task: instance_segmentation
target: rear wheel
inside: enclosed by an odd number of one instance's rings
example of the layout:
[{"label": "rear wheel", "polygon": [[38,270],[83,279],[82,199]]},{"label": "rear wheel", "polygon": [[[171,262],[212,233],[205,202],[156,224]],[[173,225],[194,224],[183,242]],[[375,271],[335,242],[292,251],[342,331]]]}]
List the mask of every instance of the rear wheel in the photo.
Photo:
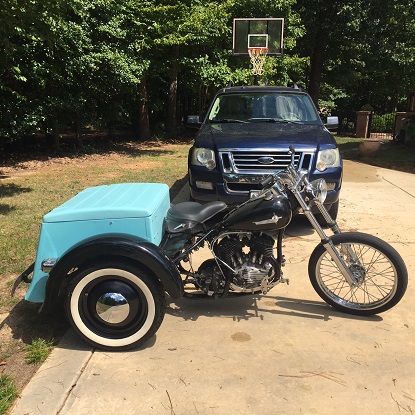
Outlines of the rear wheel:
[{"label": "rear wheel", "polygon": [[113,261],[94,265],[84,270],[72,280],[68,287],[65,305],[68,317],[72,325],[79,334],[90,343],[100,348],[115,350],[123,350],[139,346],[153,336],[160,326],[166,312],[166,303],[162,286],[156,278],[147,272],[131,264]]},{"label": "rear wheel", "polygon": [[310,258],[308,271],[312,285],[321,298],[329,304],[338,309],[347,313],[359,315],[370,315],[386,311],[398,303],[406,291],[408,278],[406,266],[397,251],[385,242],[371,235],[353,232],[334,235],[331,239],[337,250],[353,275],[354,284],[350,286],[333,260],[322,244],[317,246]]}]

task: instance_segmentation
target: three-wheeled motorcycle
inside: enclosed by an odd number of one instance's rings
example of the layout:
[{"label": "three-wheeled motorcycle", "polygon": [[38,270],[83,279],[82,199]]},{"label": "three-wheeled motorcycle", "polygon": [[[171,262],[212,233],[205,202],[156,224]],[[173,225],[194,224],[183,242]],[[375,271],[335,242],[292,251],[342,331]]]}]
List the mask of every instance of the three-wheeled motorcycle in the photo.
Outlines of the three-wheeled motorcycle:
[{"label": "three-wheeled motorcycle", "polygon": [[[135,347],[145,342],[158,330],[166,311],[166,293],[174,300],[186,295],[213,296],[219,298],[261,292],[265,294],[276,285],[289,281],[283,276],[284,256],[282,252],[284,231],[294,215],[300,212],[305,214],[321,240],[310,256],[308,270],[311,284],[322,299],[338,310],[357,315],[369,315],[386,311],[397,304],[404,294],[408,283],[407,269],[399,253],[387,243],[374,236],[357,232],[342,233],[323,205],[327,192],[324,179],[309,182],[306,171],[299,171],[295,164],[294,149],[290,147],[291,163],[284,171],[266,176],[260,182],[262,190],[252,194],[252,198],[239,206],[229,209],[224,202],[212,202],[202,205],[195,202],[184,202],[171,206],[168,185],[155,183],[125,183],[88,188],[44,216],[35,262],[16,279],[12,293],[22,281],[30,284],[25,300],[41,304],[40,312],[46,313],[63,304],[71,324],[82,337],[99,348],[120,350]],[[206,245],[212,255],[195,270],[191,265],[193,252]],[[313,204],[318,208],[332,234],[328,236],[311,211]]]}]

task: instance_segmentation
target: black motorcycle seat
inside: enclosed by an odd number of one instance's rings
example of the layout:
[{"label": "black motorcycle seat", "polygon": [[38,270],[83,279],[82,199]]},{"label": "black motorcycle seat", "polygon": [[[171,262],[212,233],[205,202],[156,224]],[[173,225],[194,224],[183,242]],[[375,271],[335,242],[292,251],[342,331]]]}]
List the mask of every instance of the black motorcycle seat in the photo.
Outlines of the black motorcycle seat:
[{"label": "black motorcycle seat", "polygon": [[226,202],[218,201],[214,201],[202,205],[202,204],[195,202],[181,202],[175,205],[170,208],[168,214],[170,217],[180,221],[181,220],[186,220],[195,222],[202,223],[209,219],[219,212],[227,208]]}]

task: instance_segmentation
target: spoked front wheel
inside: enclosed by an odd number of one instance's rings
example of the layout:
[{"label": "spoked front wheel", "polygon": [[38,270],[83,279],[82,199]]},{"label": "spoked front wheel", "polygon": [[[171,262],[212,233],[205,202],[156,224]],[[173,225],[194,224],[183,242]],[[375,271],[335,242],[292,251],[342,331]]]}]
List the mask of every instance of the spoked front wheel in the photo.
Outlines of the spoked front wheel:
[{"label": "spoked front wheel", "polygon": [[315,290],[324,301],[336,308],[346,313],[358,315],[370,315],[383,312],[395,306],[403,296],[406,290],[408,282],[408,276],[406,267],[401,257],[395,249],[385,242],[378,238],[367,234],[350,232],[334,235],[331,239],[337,250],[353,275],[353,286],[348,283],[338,267],[322,244],[318,245],[311,255],[308,268],[310,280]]}]

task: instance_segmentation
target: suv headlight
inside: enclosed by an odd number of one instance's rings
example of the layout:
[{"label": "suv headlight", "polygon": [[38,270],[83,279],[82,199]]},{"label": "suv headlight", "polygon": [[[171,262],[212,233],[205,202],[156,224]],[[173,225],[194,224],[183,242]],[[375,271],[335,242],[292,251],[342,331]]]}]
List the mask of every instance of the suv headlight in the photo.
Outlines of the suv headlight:
[{"label": "suv headlight", "polygon": [[214,150],[203,148],[194,148],[192,153],[191,160],[191,164],[196,165],[203,166],[210,170],[215,168],[216,166]]},{"label": "suv headlight", "polygon": [[322,150],[318,152],[316,166],[317,170],[321,171],[321,172],[326,170],[327,168],[334,167],[339,167],[340,165],[340,156],[338,148],[334,148],[336,149],[332,149]]}]

